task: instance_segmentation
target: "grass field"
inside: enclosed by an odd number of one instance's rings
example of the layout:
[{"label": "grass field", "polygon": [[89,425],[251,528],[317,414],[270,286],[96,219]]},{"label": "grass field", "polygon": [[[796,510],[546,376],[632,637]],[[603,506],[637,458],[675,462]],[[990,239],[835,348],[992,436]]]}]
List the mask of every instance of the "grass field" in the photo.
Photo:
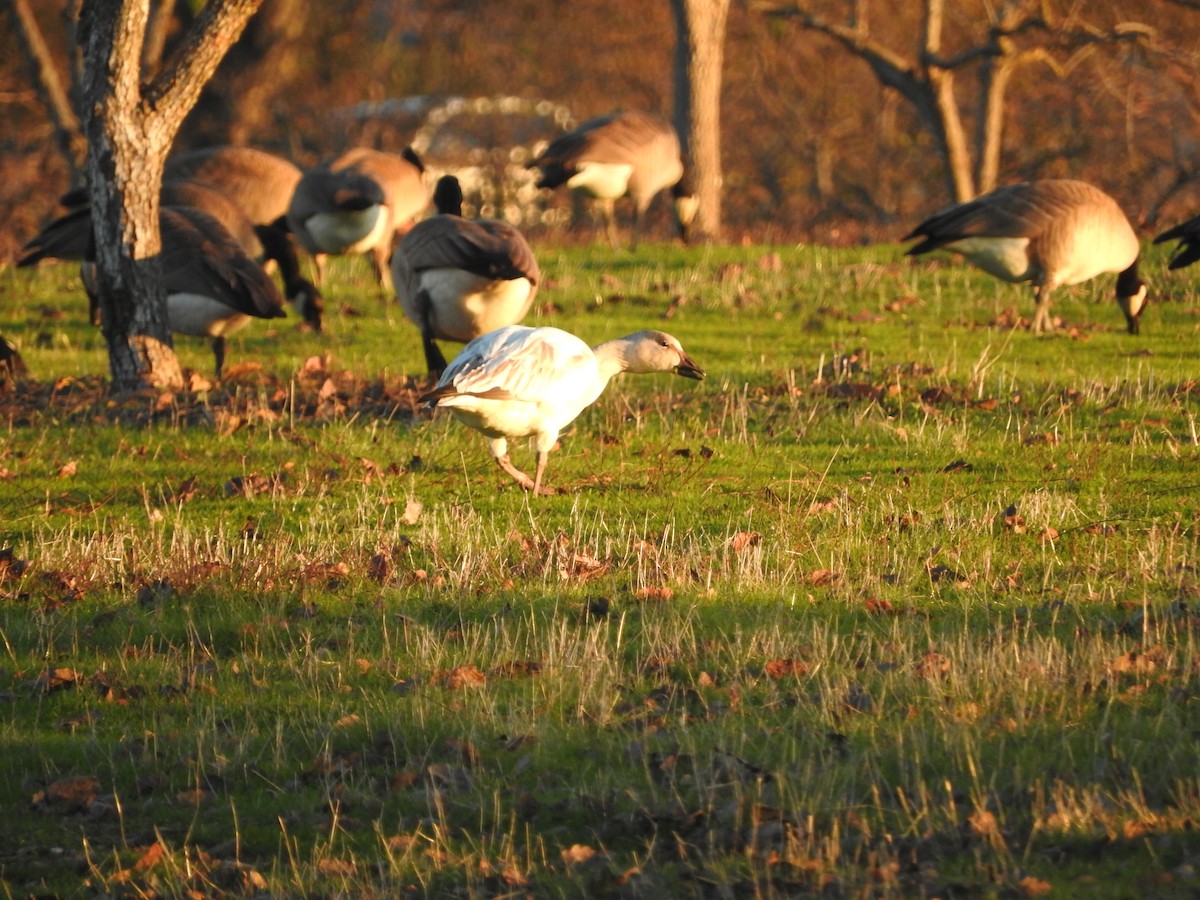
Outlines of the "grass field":
[{"label": "grass field", "polygon": [[533,500],[497,470],[479,434],[415,408],[423,365],[417,332],[370,283],[366,263],[342,260],[327,291],[328,332],[314,336],[287,320],[253,323],[230,341],[225,382],[211,385],[211,350],[198,340],[176,342],[198,390],[174,397],[107,398],[107,359],[71,266],[0,274],[0,333],[20,347],[30,380],[0,397],[0,885],[6,896],[184,896],[1193,897],[1200,889],[1200,524],[1200,297],[1192,270],[1169,274],[1156,247],[1144,263],[1154,296],[1138,337],[1126,336],[1109,279],[1057,292],[1058,335],[1030,335],[1031,297],[949,259],[908,262],[899,248],[642,247],[637,253],[584,247],[538,253],[546,280],[530,323],[559,325],[594,343],[649,326],[672,332],[710,376],[702,383],[664,376],[619,378],[552,452],[546,480],[563,493]]}]

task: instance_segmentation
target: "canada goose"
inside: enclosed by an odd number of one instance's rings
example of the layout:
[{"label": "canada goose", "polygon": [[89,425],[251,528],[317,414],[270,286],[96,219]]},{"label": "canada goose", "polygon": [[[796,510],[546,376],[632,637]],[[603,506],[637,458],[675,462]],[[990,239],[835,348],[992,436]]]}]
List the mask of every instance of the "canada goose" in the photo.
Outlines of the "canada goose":
[{"label": "canada goose", "polygon": [[1185,267],[1200,259],[1200,216],[1196,216],[1179,225],[1162,233],[1155,237],[1153,243],[1158,244],[1169,240],[1178,239],[1179,243],[1169,264],[1168,269],[1173,270]]},{"label": "canada goose", "polygon": [[[471,340],[444,372],[436,387],[419,399],[429,408],[446,407],[463,423],[485,435],[496,463],[525,489],[538,494],[555,493],[541,484],[549,455],[561,430],[599,397],[612,377],[619,373],[672,373],[699,380],[706,375],[692,360],[676,338],[660,331],[646,330],[590,347],[578,337],[556,328],[511,325]],[[513,465],[508,454],[508,439],[533,436],[536,450],[536,471],[533,479]]]},{"label": "canada goose", "polygon": [[614,211],[615,201],[628,194],[634,205],[632,244],[636,248],[642,218],[654,196],[665,188],[671,188],[675,222],[684,241],[698,205],[687,178],[676,131],[671,124],[656,115],[633,111],[613,113],[588,120],[574,130],[555,138],[542,153],[526,166],[541,171],[537,186],[552,189],[564,184],[572,190],[595,197],[605,217],[609,243],[618,244]]},{"label": "canada goose", "polygon": [[1060,285],[1078,284],[1106,272],[1117,272],[1116,299],[1125,316],[1129,334],[1139,334],[1139,320],[1147,301],[1147,288],[1138,275],[1139,241],[1129,222],[1114,199],[1089,183],[1073,180],[1047,179],[1005,186],[968,202],[951,206],[918,225],[902,240],[923,239],[906,252],[914,256],[941,248],[960,253],[973,264],[996,277],[1014,283],[1031,282],[1034,288],[1036,308],[1031,329],[1036,333],[1055,328],[1049,316],[1051,292]]},{"label": "canada goose", "polygon": [[416,224],[401,241],[392,258],[393,279],[398,299],[407,317],[420,328],[429,375],[436,378],[446,367],[446,361],[434,339],[464,343],[500,327],[518,323],[527,314],[538,287],[540,271],[532,251],[522,234],[509,224],[489,219],[468,220],[462,217],[462,190],[457,178],[449,174],[439,179],[433,195],[438,214]]},{"label": "canada goose", "polygon": [[[286,214],[296,187],[302,176],[301,169],[286,158],[251,147],[221,145],[196,149],[173,155],[167,160],[163,182],[189,183],[196,182],[211,186],[235,202],[255,228],[264,251],[250,254],[278,266],[286,295],[307,324],[319,332],[322,326],[323,298],[314,284],[304,277],[288,233]],[[214,212],[202,203],[186,203]]]},{"label": "canada goose", "polygon": [[162,243],[161,262],[167,296],[168,326],[173,333],[212,338],[216,377],[221,377],[225,355],[225,336],[241,328],[252,318],[275,318],[285,316],[283,296],[261,266],[247,255],[229,233],[214,217],[195,207],[164,207],[159,211]]},{"label": "canada goose", "polygon": [[[250,258],[259,260],[268,259],[277,261],[287,297],[305,321],[316,331],[321,331],[322,298],[315,286],[303,276],[286,233],[274,228],[253,225],[240,206],[223,191],[205,182],[187,178],[164,181],[160,196],[162,206],[196,208],[215,218]],[[25,245],[16,266],[26,267],[45,259],[77,260],[83,263],[91,254],[92,229],[90,204],[84,191],[71,191],[60,201],[68,208],[67,212],[49,223]],[[92,318],[95,325],[97,310],[92,308]]]},{"label": "canada goose", "polygon": [[[272,318],[284,316],[284,300],[274,282],[216,217],[193,206],[161,206],[160,211],[161,265],[167,297],[168,328],[175,333],[212,338],[217,378],[221,376],[225,353],[225,336],[245,325],[251,317]],[[58,247],[75,246],[80,232],[85,236],[83,279],[88,295],[94,324],[99,325],[99,305],[92,272],[94,249],[92,244],[90,206],[77,207],[44,230]],[[40,250],[35,250],[17,263],[26,266]]]},{"label": "canada goose", "polygon": [[282,224],[295,189],[302,176],[302,170],[288,159],[255,148],[222,145],[192,150],[172,155],[166,162],[164,180],[194,179],[212,185],[234,199],[254,225]]},{"label": "canada goose", "polygon": [[355,148],[344,153],[329,162],[306,171],[297,185],[287,213],[288,225],[297,239],[316,259],[320,281],[324,274],[324,256],[331,254],[368,253],[379,281],[386,290],[394,289],[388,263],[396,239],[409,230],[428,205],[429,197],[423,176],[424,167],[418,156],[409,147],[401,154],[386,153],[365,148]]}]

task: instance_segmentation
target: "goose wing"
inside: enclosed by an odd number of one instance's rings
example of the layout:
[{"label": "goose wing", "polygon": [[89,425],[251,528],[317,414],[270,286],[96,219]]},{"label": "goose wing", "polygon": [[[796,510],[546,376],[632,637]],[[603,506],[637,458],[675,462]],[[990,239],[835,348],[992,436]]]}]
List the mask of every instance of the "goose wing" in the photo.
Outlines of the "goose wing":
[{"label": "goose wing", "polygon": [[400,249],[413,271],[441,268],[459,269],[494,280],[510,280],[523,277],[536,285],[540,279],[540,271],[531,249],[519,231],[505,223],[489,220],[472,221],[449,215],[437,215],[416,225],[403,240]]},{"label": "goose wing", "polygon": [[924,240],[908,250],[908,255],[919,255],[968,237],[1037,238],[1085,203],[1114,203],[1103,192],[1083,182],[1068,180],[1044,180],[1005,186],[973,200],[946,208],[923,222],[902,239],[909,240],[919,237]]},{"label": "goose wing", "polygon": [[160,213],[162,248],[162,266],[168,293],[188,293],[209,296],[244,314],[261,318],[281,317],[285,315],[283,298],[275,284],[258,264],[248,257],[237,242],[217,220],[202,211],[188,207],[163,207]]},{"label": "goose wing", "polygon": [[1153,242],[1157,244],[1176,239],[1180,242],[1169,264],[1169,269],[1177,269],[1185,267],[1200,259],[1200,214],[1156,236]]},{"label": "goose wing", "polygon": [[547,327],[534,328],[515,325],[495,330],[468,343],[442,375],[434,390],[422,397],[420,401],[434,405],[443,398],[466,395],[488,399],[541,403],[565,395],[586,393],[598,375],[593,351],[580,339],[559,329]]}]

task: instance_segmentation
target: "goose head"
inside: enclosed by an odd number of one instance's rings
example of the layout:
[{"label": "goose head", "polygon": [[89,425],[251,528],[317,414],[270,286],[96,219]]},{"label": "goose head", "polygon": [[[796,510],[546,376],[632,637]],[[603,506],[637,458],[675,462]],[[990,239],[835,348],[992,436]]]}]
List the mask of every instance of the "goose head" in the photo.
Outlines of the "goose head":
[{"label": "goose head", "polygon": [[1140,317],[1148,303],[1148,288],[1138,275],[1136,259],[1133,264],[1118,275],[1116,286],[1116,300],[1126,319],[1128,333],[1132,335],[1140,334]]},{"label": "goose head", "polygon": [[646,330],[630,335],[623,340],[622,360],[625,371],[633,373],[659,373],[670,372],[691,379],[702,380],[706,374],[689,356],[675,337],[662,331]]}]

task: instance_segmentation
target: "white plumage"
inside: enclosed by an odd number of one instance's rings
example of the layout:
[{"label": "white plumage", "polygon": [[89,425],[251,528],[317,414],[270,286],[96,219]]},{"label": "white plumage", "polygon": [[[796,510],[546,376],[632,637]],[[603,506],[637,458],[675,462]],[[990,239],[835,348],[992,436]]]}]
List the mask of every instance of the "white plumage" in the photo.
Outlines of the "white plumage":
[{"label": "white plumage", "polygon": [[[471,341],[444,372],[436,387],[420,399],[429,407],[447,407],[460,421],[485,435],[496,463],[525,489],[540,494],[554,493],[541,485],[548,456],[562,430],[599,397],[613,376],[620,373],[670,373],[701,380],[706,374],[690,358],[676,338],[661,331],[645,330],[591,347],[576,336],[556,328],[513,325],[493,331]],[[508,454],[508,439],[532,436],[537,456],[536,472],[533,479],[513,465]]]}]

